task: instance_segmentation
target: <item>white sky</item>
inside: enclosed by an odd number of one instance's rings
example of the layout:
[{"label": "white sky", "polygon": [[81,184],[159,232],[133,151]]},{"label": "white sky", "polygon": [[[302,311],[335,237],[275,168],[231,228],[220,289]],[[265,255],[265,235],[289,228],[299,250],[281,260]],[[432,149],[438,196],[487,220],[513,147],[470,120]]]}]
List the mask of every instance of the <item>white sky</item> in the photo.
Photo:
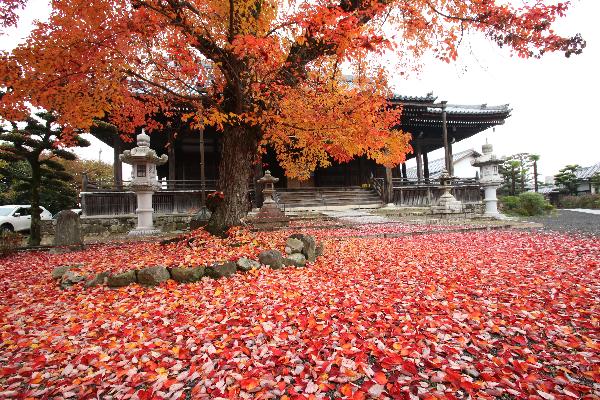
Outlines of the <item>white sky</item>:
[{"label": "white sky", "polygon": [[[457,63],[448,64],[432,59],[426,59],[418,76],[399,77],[392,82],[396,92],[408,95],[424,95],[431,90],[441,100],[454,104],[486,104],[493,105],[509,103],[513,111],[506,124],[455,144],[452,149],[456,152],[471,148],[480,149],[486,138],[493,144],[498,155],[508,155],[521,152],[540,153],[539,169],[541,176],[553,175],[566,164],[578,164],[586,166],[600,162],[600,131],[596,117],[598,105],[593,102],[600,91],[600,31],[596,17],[600,14],[600,0],[573,0],[570,13],[557,24],[558,32],[567,35],[581,33],[587,42],[587,46],[582,55],[566,58],[561,54],[550,54],[539,60],[525,60],[510,56],[507,51],[498,48],[493,44],[478,37],[465,39]],[[43,19],[49,13],[48,0],[32,0],[23,14],[19,28],[8,31],[6,36],[0,36],[0,49],[11,49],[28,34],[34,19]],[[84,158],[103,160],[112,164],[113,158],[112,149],[93,138],[89,138],[93,143],[91,147],[75,151]],[[443,157],[443,152],[439,150],[428,155],[430,160]]]}]

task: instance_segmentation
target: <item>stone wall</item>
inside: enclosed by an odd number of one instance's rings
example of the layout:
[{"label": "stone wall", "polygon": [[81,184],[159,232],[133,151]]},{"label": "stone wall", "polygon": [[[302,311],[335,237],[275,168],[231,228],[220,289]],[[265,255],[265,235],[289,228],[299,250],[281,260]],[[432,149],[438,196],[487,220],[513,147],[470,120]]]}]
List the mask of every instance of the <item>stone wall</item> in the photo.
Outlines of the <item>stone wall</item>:
[{"label": "stone wall", "polygon": [[[81,227],[84,236],[99,236],[120,235],[125,234],[137,226],[137,216],[131,215],[123,216],[97,217],[81,217]],[[154,215],[154,226],[164,232],[169,232],[188,229],[192,215],[186,215],[179,214],[175,215]],[[45,237],[54,235],[55,220],[46,220],[42,222],[42,233]]]}]

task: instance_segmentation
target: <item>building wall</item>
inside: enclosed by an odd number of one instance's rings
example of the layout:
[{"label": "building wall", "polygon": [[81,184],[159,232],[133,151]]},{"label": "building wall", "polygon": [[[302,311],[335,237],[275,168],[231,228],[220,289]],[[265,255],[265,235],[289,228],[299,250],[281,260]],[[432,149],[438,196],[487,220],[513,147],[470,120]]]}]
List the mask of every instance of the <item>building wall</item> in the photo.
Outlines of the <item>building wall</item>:
[{"label": "building wall", "polygon": [[474,178],[479,170],[479,168],[473,167],[470,162],[476,158],[472,156],[468,156],[454,163],[454,176],[461,178]]}]

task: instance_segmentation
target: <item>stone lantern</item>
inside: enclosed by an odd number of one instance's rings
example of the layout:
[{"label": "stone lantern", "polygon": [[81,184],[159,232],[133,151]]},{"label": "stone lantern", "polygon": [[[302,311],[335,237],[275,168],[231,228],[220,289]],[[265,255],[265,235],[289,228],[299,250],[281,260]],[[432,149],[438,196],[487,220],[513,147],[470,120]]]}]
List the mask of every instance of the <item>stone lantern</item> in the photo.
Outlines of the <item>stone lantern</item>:
[{"label": "stone lantern", "polygon": [[454,214],[462,212],[463,207],[461,202],[454,197],[451,192],[452,186],[452,181],[456,178],[451,176],[446,169],[443,169],[440,178],[440,183],[443,193],[440,197],[437,203],[431,207],[432,214],[442,214],[440,215]]},{"label": "stone lantern", "polygon": [[482,146],[483,155],[472,161],[472,165],[480,168],[480,184],[484,189],[484,200],[485,208],[484,215],[495,218],[500,218],[502,214],[498,213],[496,191],[502,185],[503,180],[499,172],[499,165],[505,161],[501,158],[497,158],[493,153],[493,146],[487,143]]},{"label": "stone lantern", "polygon": [[166,163],[169,158],[165,155],[158,157],[155,151],[150,148],[150,137],[142,130],[141,134],[137,135],[137,146],[131,150],[126,150],[120,156],[121,161],[132,165],[131,181],[129,184],[129,188],[136,193],[137,201],[137,206],[136,213],[138,217],[137,227],[133,230],[129,232],[129,236],[138,236],[151,235],[161,232],[153,227],[153,216],[152,199],[153,193],[160,188],[160,184],[157,178],[156,166]]},{"label": "stone lantern", "polygon": [[254,226],[259,229],[268,230],[278,227],[287,226],[289,220],[277,205],[273,198],[275,191],[274,184],[278,182],[280,178],[273,177],[268,169],[266,170],[264,176],[257,181],[264,185],[262,192],[264,199],[262,206],[252,220]]}]

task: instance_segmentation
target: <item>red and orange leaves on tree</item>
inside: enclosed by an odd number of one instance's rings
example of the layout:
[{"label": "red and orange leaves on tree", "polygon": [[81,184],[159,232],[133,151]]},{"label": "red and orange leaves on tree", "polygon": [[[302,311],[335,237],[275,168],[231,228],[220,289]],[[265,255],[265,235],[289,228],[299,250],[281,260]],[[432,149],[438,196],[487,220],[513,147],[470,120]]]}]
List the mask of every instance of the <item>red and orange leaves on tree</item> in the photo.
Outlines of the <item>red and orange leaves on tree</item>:
[{"label": "red and orange leaves on tree", "polygon": [[[126,133],[141,125],[156,126],[155,113],[169,109],[175,101],[187,103],[201,125],[271,125],[283,114],[282,120],[290,119],[290,105],[313,120],[327,119],[332,110],[339,112],[339,120],[349,108],[362,106],[386,119],[391,118],[386,112],[366,105],[384,106],[385,89],[358,92],[336,83],[337,75],[333,69],[343,62],[354,63],[369,55],[389,51],[418,56],[428,49],[436,51],[441,59],[456,59],[458,36],[467,29],[480,30],[499,44],[509,46],[520,56],[532,56],[560,49],[568,54],[579,52],[583,43],[580,38],[563,38],[552,32],[551,23],[566,12],[568,3],[548,5],[537,2],[517,8],[485,1],[345,1],[207,1],[165,2],[153,0],[59,1],[52,2],[52,13],[47,22],[38,24],[25,44],[4,55],[1,69],[4,86],[9,89],[2,101],[4,111],[24,100],[59,113],[63,124],[84,128],[91,126],[93,119],[107,117]],[[345,132],[334,139],[354,143],[373,130],[371,118],[359,118],[357,114],[338,126],[316,123],[315,135],[324,137],[336,130]],[[0,16],[3,26],[17,25],[16,10],[25,4],[24,0],[3,1]],[[365,146],[343,143],[328,147],[336,159],[351,157],[359,147],[386,146],[381,140]],[[297,135],[299,129],[266,129],[268,138],[282,143]],[[375,85],[384,84],[377,68],[370,68]],[[310,88],[317,84],[327,95],[321,96]],[[306,144],[322,145],[321,141],[313,140]],[[327,102],[341,104],[338,109]]]},{"label": "red and orange leaves on tree", "polygon": [[[3,118],[11,117],[27,103],[56,112],[65,127],[88,129],[96,118],[114,123],[122,134],[132,133],[136,127],[159,128],[164,115],[180,114],[193,127],[213,125],[224,134],[220,180],[226,198],[224,218],[231,224],[240,219],[244,205],[236,203],[246,189],[257,150],[264,145],[272,146],[290,176],[305,177],[309,169],[329,163],[331,159],[342,161],[363,154],[387,165],[399,164],[410,149],[407,135],[394,130],[400,112],[387,106],[387,73],[399,73],[386,61],[394,56],[404,64],[418,59],[425,51],[433,51],[439,58],[450,61],[457,57],[457,47],[464,32],[480,31],[498,44],[511,48],[518,56],[533,57],[551,51],[563,51],[568,55],[581,52],[585,43],[579,35],[569,39],[553,33],[552,23],[567,12],[568,4],[526,0],[521,7],[481,0],[417,0],[413,1],[353,0],[280,1],[276,0],[200,0],[178,1],[140,0],[54,0],[48,22],[38,23],[25,43],[1,55],[0,76],[3,93],[0,109]],[[2,23],[7,26],[16,24],[16,11],[24,1],[3,2]],[[356,82],[348,85],[340,71],[355,74]]]}]

